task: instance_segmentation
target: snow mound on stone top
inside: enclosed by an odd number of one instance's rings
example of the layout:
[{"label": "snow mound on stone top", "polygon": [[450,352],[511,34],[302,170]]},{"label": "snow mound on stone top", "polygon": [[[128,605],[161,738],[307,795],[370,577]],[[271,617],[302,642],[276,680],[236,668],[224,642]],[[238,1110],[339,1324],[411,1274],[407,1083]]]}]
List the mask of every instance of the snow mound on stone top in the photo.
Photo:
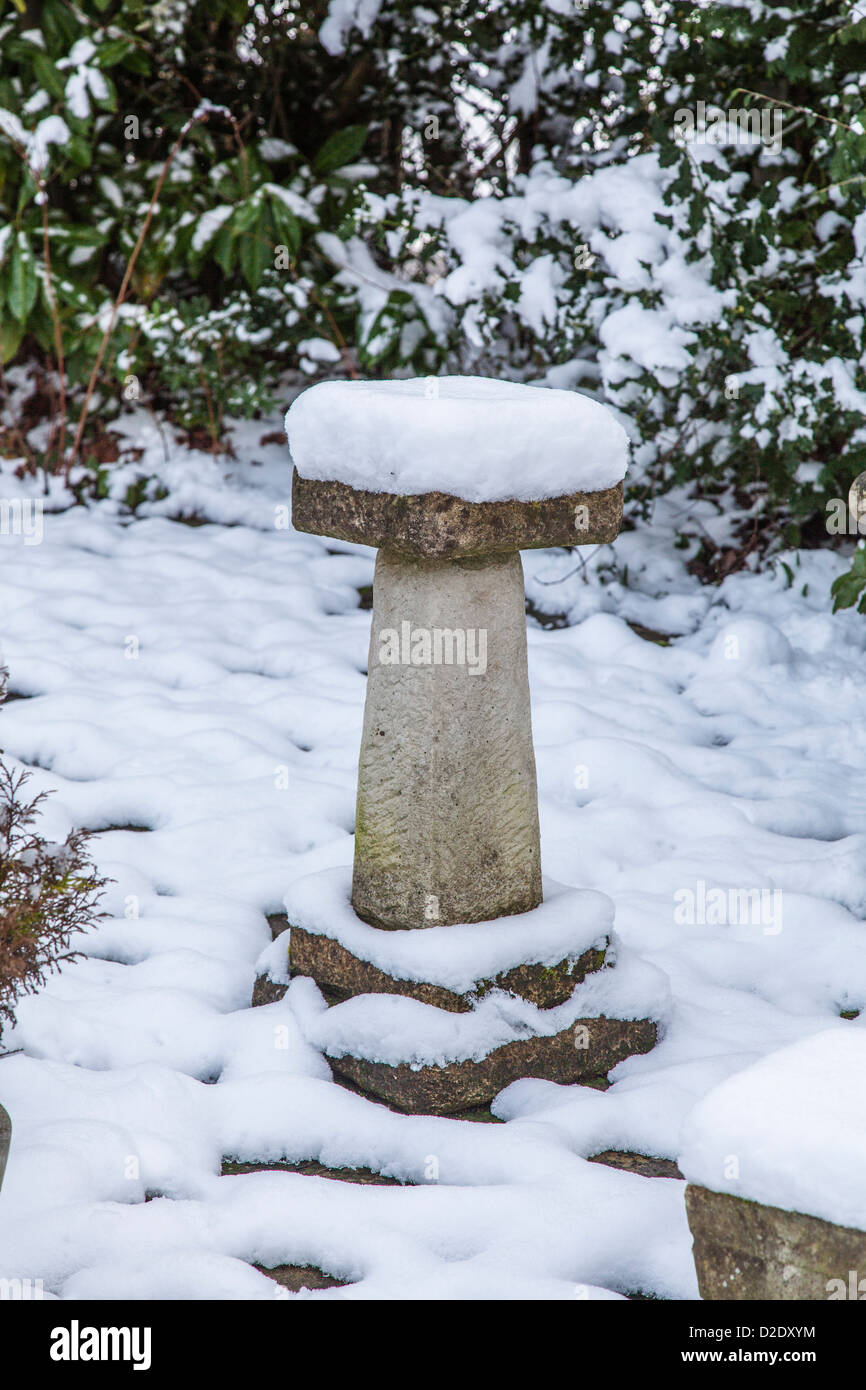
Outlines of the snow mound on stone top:
[{"label": "snow mound on stone top", "polygon": [[688,1180],[712,1189],[853,1228],[866,1229],[866,1105],[863,1098],[866,1069],[866,1029],[854,1023],[844,1023],[774,1052],[713,1088],[690,1114],[684,1126],[679,1166]]},{"label": "snow mound on stone top", "polygon": [[627,467],[628,436],[607,407],[576,392],[467,376],[385,381],[333,381],[316,384],[296,398],[286,416],[286,431],[294,463],[302,477],[325,481],[336,480],[366,491],[404,495],[438,491],[472,501],[539,500],[580,491],[591,492],[610,488],[624,477]]}]

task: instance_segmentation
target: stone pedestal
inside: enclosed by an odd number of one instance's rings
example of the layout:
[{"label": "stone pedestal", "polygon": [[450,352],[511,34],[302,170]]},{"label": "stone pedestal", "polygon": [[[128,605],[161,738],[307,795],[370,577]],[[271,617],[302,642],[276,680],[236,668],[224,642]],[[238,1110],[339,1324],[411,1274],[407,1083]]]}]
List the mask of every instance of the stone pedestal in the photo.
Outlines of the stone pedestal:
[{"label": "stone pedestal", "polygon": [[[360,757],[351,902],[331,892],[327,872],[285,900],[291,932],[290,974],[312,976],[332,1008],[310,1024],[309,1034],[339,1076],[405,1111],[450,1114],[482,1105],[519,1076],[543,1077],[565,1083],[602,1076],[625,1056],[652,1048],[657,1028],[634,1001],[654,998],[655,980],[619,992],[609,984],[617,972],[611,945],[612,904],[602,895],[557,889],[555,896],[572,893],[552,922],[542,895],[536,777],[531,729],[521,548],[610,542],[619,531],[623,485],[532,501],[470,502],[453,494],[369,492],[339,481],[299,476],[292,478],[294,528],[378,547],[365,713]],[[527,389],[528,408],[544,411],[544,394]],[[272,976],[258,997],[271,998],[281,982]],[[452,949],[466,965],[462,974],[448,967]],[[579,992],[601,970],[604,988]],[[371,1011],[368,996],[385,996]]]}]

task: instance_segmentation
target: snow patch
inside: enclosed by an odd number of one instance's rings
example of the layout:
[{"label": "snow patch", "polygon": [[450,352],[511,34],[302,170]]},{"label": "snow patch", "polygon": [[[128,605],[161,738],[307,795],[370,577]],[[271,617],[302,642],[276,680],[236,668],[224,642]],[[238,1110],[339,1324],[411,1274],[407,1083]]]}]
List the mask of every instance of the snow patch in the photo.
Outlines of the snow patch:
[{"label": "snow patch", "polygon": [[627,433],[606,407],[578,393],[475,377],[432,377],[406,380],[322,382],[297,396],[286,416],[286,430],[295,466],[304,478],[340,481],[361,490],[405,495],[439,491],[475,502],[513,499],[527,501],[606,489],[621,481],[627,469]]}]

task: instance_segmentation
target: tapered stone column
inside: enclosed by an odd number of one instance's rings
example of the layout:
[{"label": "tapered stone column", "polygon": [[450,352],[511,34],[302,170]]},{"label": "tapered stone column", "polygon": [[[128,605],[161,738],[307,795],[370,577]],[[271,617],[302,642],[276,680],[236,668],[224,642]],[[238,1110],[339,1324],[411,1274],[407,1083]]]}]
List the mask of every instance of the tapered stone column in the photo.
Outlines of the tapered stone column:
[{"label": "tapered stone column", "polygon": [[407,557],[383,548],[376,563],[367,695],[358,782],[353,902],[357,914],[373,924],[390,927],[471,922],[527,911],[542,901],[535,765],[530,720],[523,571],[517,553],[453,561]]}]

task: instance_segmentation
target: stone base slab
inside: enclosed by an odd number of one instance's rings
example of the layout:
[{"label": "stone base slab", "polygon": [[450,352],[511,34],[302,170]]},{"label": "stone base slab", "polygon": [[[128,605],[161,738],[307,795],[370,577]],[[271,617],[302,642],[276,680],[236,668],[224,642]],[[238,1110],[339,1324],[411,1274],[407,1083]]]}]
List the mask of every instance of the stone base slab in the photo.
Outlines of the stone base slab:
[{"label": "stone base slab", "polygon": [[856,1292],[861,1274],[866,1277],[866,1232],[829,1223],[817,1217],[789,1211],[689,1184],[685,1191],[688,1220],[694,1241],[694,1257],[701,1297],[705,1300],[735,1301],[768,1300],[805,1300],[814,1301],[866,1297],[866,1279],[862,1294]]},{"label": "stone base slab", "polygon": [[335,1074],[404,1113],[450,1115],[484,1105],[513,1081],[530,1076],[569,1085],[605,1073],[629,1055],[649,1052],[656,1043],[657,1024],[646,1020],[631,1021],[600,1017],[576,1020],[558,1034],[515,1040],[493,1050],[479,1062],[468,1060],[441,1066],[431,1065],[414,1068],[406,1064],[390,1065],[350,1056],[326,1057]]},{"label": "stone base slab", "polygon": [[290,949],[290,974],[312,977],[331,1003],[358,995],[376,993],[400,994],[452,1012],[470,1012],[474,1001],[494,988],[516,994],[541,1008],[547,1009],[565,1003],[588,974],[600,969],[604,963],[605,951],[596,947],[590,948],[571,964],[566,959],[552,966],[535,963],[517,965],[487,981],[479,981],[472,994],[462,995],[439,985],[394,978],[370,962],[357,956],[335,939],[292,925]]}]

